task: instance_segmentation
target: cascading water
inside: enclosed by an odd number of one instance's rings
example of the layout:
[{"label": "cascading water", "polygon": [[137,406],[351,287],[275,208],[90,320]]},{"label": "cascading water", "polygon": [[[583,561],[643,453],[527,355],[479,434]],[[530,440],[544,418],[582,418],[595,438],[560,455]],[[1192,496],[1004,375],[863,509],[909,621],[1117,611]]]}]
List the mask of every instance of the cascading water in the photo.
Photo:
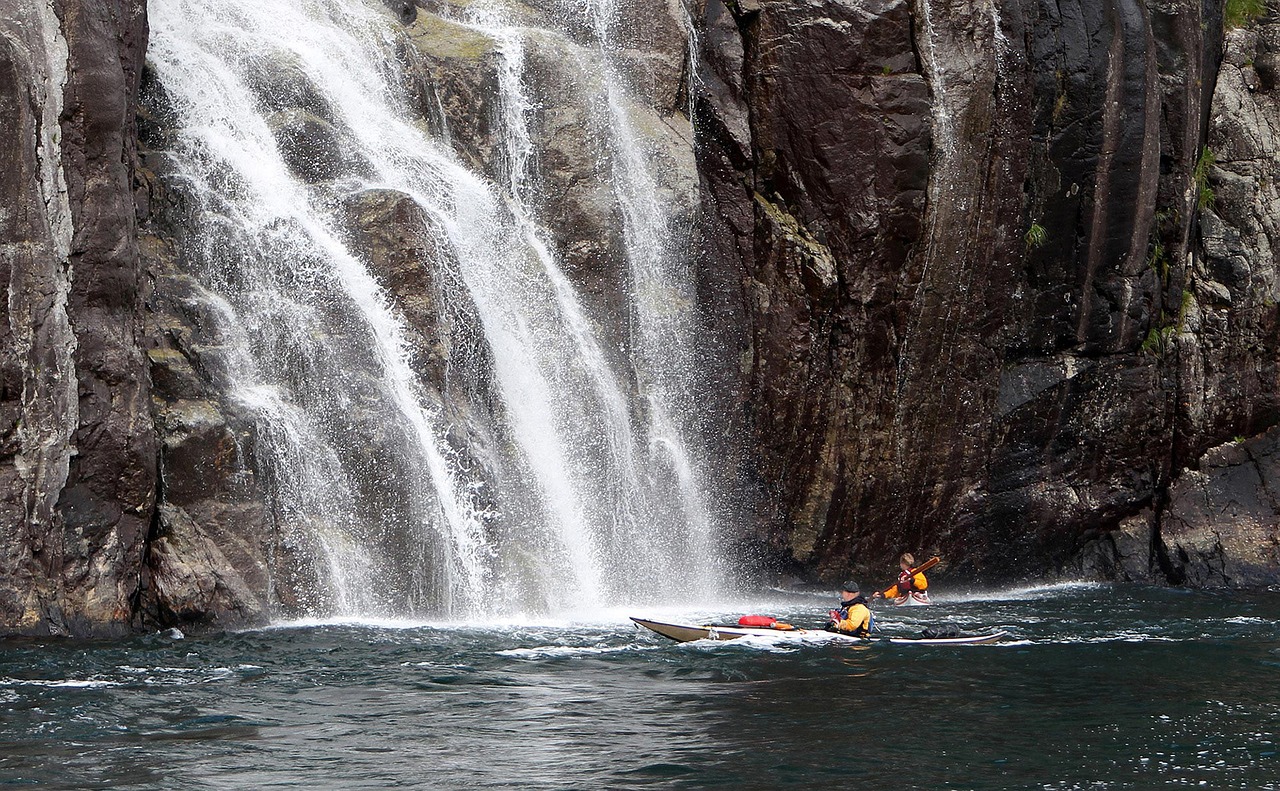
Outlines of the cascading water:
[{"label": "cascading water", "polygon": [[921,56],[931,89],[934,127],[933,136],[939,157],[946,157],[954,154],[954,124],[951,109],[948,103],[948,97],[945,65],[941,61],[937,40],[940,35],[934,24],[930,0],[919,0],[917,8],[921,21],[924,46]]},{"label": "cascading water", "polygon": [[[622,213],[633,300],[632,323],[638,351],[635,367],[649,414],[650,446],[664,455],[678,490],[683,518],[691,527],[697,556],[712,557],[711,541],[713,529],[695,455],[690,450],[690,439],[697,435],[698,405],[693,401],[698,370],[691,341],[697,336],[695,309],[697,301],[686,243],[663,201],[655,168],[655,157],[645,152],[653,143],[644,139],[628,108],[626,83],[617,64],[619,13],[615,0],[584,0],[595,36],[606,86],[607,115],[615,153],[612,165],[615,191]],[[681,19],[686,25],[688,58],[697,51],[693,25],[689,23],[687,9],[680,7]],[[718,570],[707,565],[701,584],[708,590],[717,583]],[[697,71],[691,67],[686,70],[689,76]]]},{"label": "cascading water", "polygon": [[[506,178],[521,239],[536,258],[551,290],[549,295],[567,335],[550,328],[552,336],[539,343],[533,339],[531,351],[546,351],[564,342],[558,353],[562,359],[549,361],[549,366],[563,371],[570,360],[576,360],[586,380],[586,389],[561,393],[558,401],[544,405],[551,409],[578,408],[579,415],[563,415],[558,422],[570,431],[577,429],[579,444],[601,443],[613,475],[602,477],[580,469],[578,478],[591,492],[590,502],[606,504],[594,517],[609,526],[609,539],[613,543],[643,535],[646,490],[639,468],[629,408],[622,386],[595,336],[580,302],[536,224],[531,220],[530,194],[533,190],[529,164],[535,148],[526,122],[531,103],[523,82],[524,48],[522,31],[504,24],[503,15],[495,7],[479,4],[469,8],[465,23],[497,42],[501,63],[499,73],[499,104],[504,146]],[[600,561],[610,554],[626,563],[637,564],[636,547],[624,547],[622,552],[598,552]],[[568,459],[553,459],[554,467],[563,469]],[[591,593],[598,593],[599,583],[592,579]],[[587,394],[587,403],[571,403]],[[527,444],[536,446],[536,436]],[[624,569],[609,569],[620,574]]]},{"label": "cascading water", "polygon": [[[600,28],[598,58],[607,65],[612,168],[630,262],[634,353],[630,359],[607,352],[598,328],[608,317],[591,317],[556,258],[550,235],[536,223],[535,144],[526,125],[532,104],[523,75],[527,31],[512,26],[498,8],[472,5],[458,21],[492,40],[499,57],[497,133],[504,163],[496,184],[464,165],[446,142],[424,131],[441,106],[415,107],[404,90],[402,33],[378,6],[357,1],[157,0],[151,4],[151,63],[176,116],[175,158],[196,205],[189,255],[228,340],[223,389],[257,425],[258,469],[269,483],[287,554],[317,578],[307,609],[317,613],[478,615],[488,611],[494,585],[518,588],[525,603],[563,610],[620,601],[704,597],[713,586],[713,518],[703,495],[686,425],[672,416],[693,416],[692,291],[679,240],[663,210],[643,147],[623,110],[626,90],[610,65],[608,29]],[[442,381],[422,370],[422,318],[406,319],[402,294],[374,269],[350,230],[360,206],[396,205],[428,254],[416,264],[431,271],[436,330],[448,335],[452,314],[475,315],[476,354],[453,353]],[[452,378],[467,380],[462,397]]]}]

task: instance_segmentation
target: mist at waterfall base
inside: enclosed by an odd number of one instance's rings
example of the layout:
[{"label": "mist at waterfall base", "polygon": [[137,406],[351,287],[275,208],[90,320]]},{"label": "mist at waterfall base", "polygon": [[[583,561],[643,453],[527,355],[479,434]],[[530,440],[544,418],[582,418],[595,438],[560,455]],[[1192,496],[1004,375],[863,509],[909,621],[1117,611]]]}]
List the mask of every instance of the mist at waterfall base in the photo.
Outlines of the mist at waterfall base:
[{"label": "mist at waterfall base", "polygon": [[[499,626],[312,623],[199,638],[163,633],[112,643],[14,642],[0,645],[0,785],[53,788],[570,789],[690,788],[1137,789],[1189,786],[1223,789],[1280,789],[1280,593],[1226,595],[1147,588],[1071,585],[979,595],[940,595],[934,608],[877,608],[883,634],[913,634],[929,623],[1007,629],[1011,639],[995,646],[803,645],[751,641],[675,644],[616,619],[586,624]],[[749,606],[805,624],[819,622],[835,595],[781,595]],[[730,613],[666,613],[669,617],[728,618]]]}]

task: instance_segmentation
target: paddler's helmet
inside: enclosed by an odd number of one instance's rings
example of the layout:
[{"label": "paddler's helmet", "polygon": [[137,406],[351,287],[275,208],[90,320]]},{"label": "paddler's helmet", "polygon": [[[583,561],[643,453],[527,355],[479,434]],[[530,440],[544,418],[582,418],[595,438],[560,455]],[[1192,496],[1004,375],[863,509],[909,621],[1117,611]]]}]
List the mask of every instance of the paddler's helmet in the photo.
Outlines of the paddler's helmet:
[{"label": "paddler's helmet", "polygon": [[840,590],[843,592],[855,593],[855,594],[860,592],[860,587],[856,581],[848,580],[841,584]]}]

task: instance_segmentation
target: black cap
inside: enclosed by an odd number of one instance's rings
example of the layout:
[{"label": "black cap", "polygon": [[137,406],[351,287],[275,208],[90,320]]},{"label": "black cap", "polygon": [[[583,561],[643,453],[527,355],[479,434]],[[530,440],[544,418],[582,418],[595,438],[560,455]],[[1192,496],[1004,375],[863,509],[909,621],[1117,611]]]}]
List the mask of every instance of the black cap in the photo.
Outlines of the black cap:
[{"label": "black cap", "polygon": [[848,580],[841,584],[840,590],[855,593],[860,592],[860,587],[856,581]]}]

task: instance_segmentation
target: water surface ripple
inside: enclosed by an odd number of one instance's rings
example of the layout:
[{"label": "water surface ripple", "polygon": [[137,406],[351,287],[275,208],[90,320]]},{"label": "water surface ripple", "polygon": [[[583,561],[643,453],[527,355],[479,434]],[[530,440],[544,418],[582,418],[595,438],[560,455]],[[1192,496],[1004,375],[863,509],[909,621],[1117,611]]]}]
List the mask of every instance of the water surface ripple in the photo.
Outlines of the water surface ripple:
[{"label": "water surface ripple", "polygon": [[[1001,626],[1013,635],[1004,645],[961,647],[753,643],[676,645],[615,620],[577,625],[491,627],[423,624],[308,624],[208,637],[162,633],[119,642],[0,641],[0,786],[89,789],[424,788],[440,789],[825,788],[1011,789],[1280,788],[1277,732],[1280,728],[1280,594],[1231,595],[1080,585],[947,597],[931,608],[878,610],[883,633],[908,634],[944,621],[969,629]],[[816,622],[830,603],[827,597],[777,594],[777,602],[749,608]]]}]

